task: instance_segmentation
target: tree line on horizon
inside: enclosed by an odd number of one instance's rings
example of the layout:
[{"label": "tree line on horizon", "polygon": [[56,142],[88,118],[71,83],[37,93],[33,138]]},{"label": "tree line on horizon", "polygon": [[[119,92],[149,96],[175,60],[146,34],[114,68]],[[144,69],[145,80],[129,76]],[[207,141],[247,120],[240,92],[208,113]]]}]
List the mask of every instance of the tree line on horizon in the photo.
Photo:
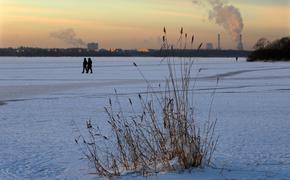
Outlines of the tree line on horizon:
[{"label": "tree line on horizon", "polygon": [[250,51],[230,50],[202,50],[196,51],[198,50],[184,49],[165,50],[155,49],[149,49],[148,51],[130,50],[117,49],[113,50],[108,50],[102,49],[98,51],[90,50],[83,48],[69,48],[65,49],[57,48],[49,49],[39,48],[23,47],[18,48],[0,48],[0,56],[28,57],[82,57],[86,56],[97,57],[104,57],[108,56],[117,57],[162,57],[166,56],[179,57],[247,57],[251,53]]},{"label": "tree line on horizon", "polygon": [[271,42],[266,38],[260,38],[256,43],[253,48],[255,49],[249,56],[247,60],[250,61],[290,61],[290,35],[289,37],[285,37],[275,40]]}]

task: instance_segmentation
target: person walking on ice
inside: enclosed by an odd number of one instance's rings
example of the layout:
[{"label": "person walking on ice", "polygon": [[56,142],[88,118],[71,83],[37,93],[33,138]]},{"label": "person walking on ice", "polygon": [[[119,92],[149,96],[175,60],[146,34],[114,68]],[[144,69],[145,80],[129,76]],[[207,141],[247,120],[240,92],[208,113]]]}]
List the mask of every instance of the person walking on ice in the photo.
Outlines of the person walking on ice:
[{"label": "person walking on ice", "polygon": [[92,68],[92,62],[91,58],[88,58],[87,72],[86,72],[87,74],[90,70],[90,73],[93,73]]},{"label": "person walking on ice", "polygon": [[84,73],[86,71],[87,73],[88,69],[87,71],[88,66],[87,68],[88,64],[88,63],[86,59],[87,58],[84,58],[83,65],[83,69],[82,73]]}]

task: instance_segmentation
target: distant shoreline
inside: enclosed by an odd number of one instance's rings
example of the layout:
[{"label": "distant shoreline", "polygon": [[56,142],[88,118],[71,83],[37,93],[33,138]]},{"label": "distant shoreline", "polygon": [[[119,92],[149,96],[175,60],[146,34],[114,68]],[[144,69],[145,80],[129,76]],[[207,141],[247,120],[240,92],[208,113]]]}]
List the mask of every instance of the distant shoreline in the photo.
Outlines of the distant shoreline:
[{"label": "distant shoreline", "polygon": [[240,50],[205,50],[175,49],[171,50],[149,49],[146,51],[117,49],[113,50],[106,50],[102,49],[98,51],[91,51],[87,49],[79,48],[57,49],[53,49],[31,48],[22,47],[20,48],[0,48],[0,57],[90,57],[148,57],[248,57],[252,51]]}]

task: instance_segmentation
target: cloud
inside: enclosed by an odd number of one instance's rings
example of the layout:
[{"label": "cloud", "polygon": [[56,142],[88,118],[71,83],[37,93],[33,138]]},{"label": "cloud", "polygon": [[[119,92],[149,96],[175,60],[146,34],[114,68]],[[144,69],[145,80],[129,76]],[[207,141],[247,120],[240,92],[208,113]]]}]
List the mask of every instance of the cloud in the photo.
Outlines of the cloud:
[{"label": "cloud", "polygon": [[67,29],[66,29],[55,32],[50,33],[50,36],[57,39],[64,41],[66,43],[71,45],[75,47],[82,47],[86,46],[87,43],[80,38],[77,37],[73,29],[71,28]]}]

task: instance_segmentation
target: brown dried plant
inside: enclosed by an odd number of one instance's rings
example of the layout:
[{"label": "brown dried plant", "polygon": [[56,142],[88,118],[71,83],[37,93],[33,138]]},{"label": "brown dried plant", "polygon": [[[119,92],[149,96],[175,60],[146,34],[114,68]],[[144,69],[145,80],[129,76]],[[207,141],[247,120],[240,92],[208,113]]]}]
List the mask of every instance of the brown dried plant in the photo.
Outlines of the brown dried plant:
[{"label": "brown dried plant", "polygon": [[[146,82],[148,87],[148,92],[145,94],[138,94],[136,98],[128,98],[127,104],[121,100],[116,89],[114,99],[109,99],[108,106],[105,107],[105,111],[108,117],[108,124],[111,130],[111,133],[103,133],[97,125],[92,125],[91,121],[87,122],[88,136],[81,135],[76,139],[76,143],[80,145],[82,151],[91,164],[93,164],[97,175],[111,177],[118,176],[130,173],[137,173],[142,175],[146,175],[158,172],[165,172],[182,170],[206,166],[210,163],[218,141],[215,132],[216,120],[211,120],[209,111],[209,117],[202,127],[195,118],[193,103],[192,104],[193,92],[191,83],[193,79],[191,72],[194,62],[194,58],[177,58],[167,56],[163,58],[167,61],[169,76],[164,82],[163,90],[157,91],[144,75],[137,64],[133,63],[134,67],[138,70]],[[169,44],[166,34],[166,29],[164,26],[163,33],[163,42],[161,51],[174,51],[173,46]],[[182,27],[177,45],[186,49],[187,45],[187,33],[184,34]],[[189,45],[193,48],[194,39],[193,35]],[[211,109],[215,91],[214,90],[210,106],[210,112]],[[198,47],[198,51],[202,47],[202,42]]]}]

